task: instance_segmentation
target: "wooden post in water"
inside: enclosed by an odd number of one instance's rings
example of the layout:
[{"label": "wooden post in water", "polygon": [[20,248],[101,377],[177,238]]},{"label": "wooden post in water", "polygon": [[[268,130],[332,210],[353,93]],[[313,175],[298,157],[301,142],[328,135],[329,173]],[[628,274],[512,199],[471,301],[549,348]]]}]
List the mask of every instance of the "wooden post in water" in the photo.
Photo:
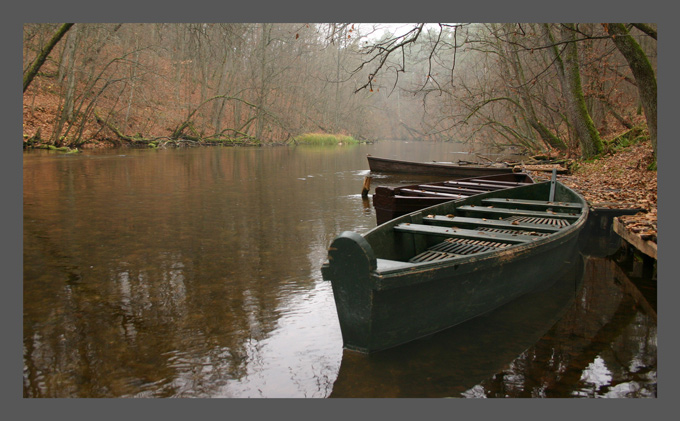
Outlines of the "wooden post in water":
[{"label": "wooden post in water", "polygon": [[364,180],[361,194],[363,198],[367,198],[370,189],[371,179],[372,177],[370,176],[366,176]]}]

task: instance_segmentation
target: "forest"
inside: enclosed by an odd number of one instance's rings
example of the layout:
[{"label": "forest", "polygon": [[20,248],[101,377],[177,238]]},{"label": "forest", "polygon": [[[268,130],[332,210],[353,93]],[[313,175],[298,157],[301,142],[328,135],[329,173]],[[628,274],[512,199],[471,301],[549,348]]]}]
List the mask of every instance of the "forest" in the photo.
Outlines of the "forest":
[{"label": "forest", "polygon": [[656,164],[656,25],[640,23],[496,23],[424,24],[306,23],[36,23],[23,26],[23,147],[77,148],[123,146],[259,145],[297,143],[308,133],[340,135],[360,141],[387,139],[438,140],[512,147],[528,152],[590,158],[605,151],[611,142],[642,137],[650,140]]},{"label": "forest", "polygon": [[[413,385],[418,397],[657,397],[657,23],[323,23],[239,22],[225,23],[70,23],[55,13],[55,20],[22,24],[23,121],[22,222],[22,264],[23,397],[230,398],[291,398],[342,397],[343,382],[355,393],[384,393],[397,398]],[[564,252],[566,280],[459,328],[368,359],[344,347],[333,287],[322,271],[335,237],[349,230],[360,234],[377,229],[375,202],[368,199],[373,174],[366,166],[368,153],[419,161],[465,159],[512,156],[509,170],[525,172],[537,183],[552,180],[552,169],[560,167],[555,179],[584,198],[591,217],[577,245],[585,251],[574,260]],[[503,250],[499,268],[528,277],[542,276],[533,261],[505,267],[510,253]],[[410,176],[375,174],[373,189],[416,183]],[[109,7],[143,20],[137,10],[113,4]],[[228,14],[205,8],[218,19],[231,16],[235,4],[225,4]],[[564,204],[543,203],[548,212]]]}]

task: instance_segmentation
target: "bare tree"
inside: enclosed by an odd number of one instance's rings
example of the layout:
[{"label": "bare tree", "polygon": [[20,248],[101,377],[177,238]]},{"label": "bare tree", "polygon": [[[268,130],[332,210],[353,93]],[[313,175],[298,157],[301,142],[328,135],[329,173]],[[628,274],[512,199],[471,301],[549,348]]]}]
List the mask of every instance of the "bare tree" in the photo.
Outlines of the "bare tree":
[{"label": "bare tree", "polygon": [[515,31],[509,30],[508,33],[510,38],[503,44],[506,50],[504,57],[508,62],[514,76],[515,84],[513,87],[517,92],[522,105],[523,116],[531,127],[538,133],[543,141],[551,147],[563,151],[567,148],[565,142],[548,129],[538,116],[534,105],[534,101],[530,91],[531,85],[535,86],[536,78],[528,79],[525,74],[525,70],[520,59],[519,49],[519,45]]},{"label": "bare tree", "polygon": [[[579,109],[584,108],[597,118],[598,125],[613,114],[626,122],[626,106],[637,97],[637,81],[620,70],[625,67],[608,35],[597,26],[571,25],[550,27],[554,39],[545,38],[541,25],[425,24],[403,25],[398,33],[384,32],[382,37],[362,38],[366,26],[347,23],[321,24],[213,24],[194,23],[188,24],[145,24],[117,26],[110,24],[80,24],[66,34],[57,78],[52,71],[39,73],[44,87],[59,88],[60,103],[54,113],[52,140],[76,145],[96,110],[102,124],[94,127],[116,128],[123,142],[162,138],[238,141],[280,142],[304,131],[343,132],[365,137],[400,137],[523,145],[536,151],[544,147],[565,150],[564,144],[576,145],[569,137],[591,133]],[[25,29],[26,57],[43,52],[56,27],[41,25]],[[598,50],[584,49],[588,35],[578,30],[597,28],[598,48],[607,45],[607,63],[597,61]],[[651,37],[657,36],[651,25],[634,24]],[[26,76],[36,63],[24,64]]]}]

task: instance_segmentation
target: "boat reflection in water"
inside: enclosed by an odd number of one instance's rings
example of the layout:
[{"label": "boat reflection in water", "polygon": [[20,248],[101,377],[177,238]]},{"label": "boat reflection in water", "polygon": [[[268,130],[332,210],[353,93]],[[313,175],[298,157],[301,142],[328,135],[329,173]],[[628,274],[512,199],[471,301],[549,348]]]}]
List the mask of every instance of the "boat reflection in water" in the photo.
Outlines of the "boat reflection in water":
[{"label": "boat reflection in water", "polygon": [[655,398],[657,393],[657,320],[656,311],[619,265],[611,259],[589,256],[586,261],[584,281],[575,303],[555,325],[537,342],[498,372],[464,393],[465,397],[538,397],[557,398],[562,397]]},{"label": "boat reflection in water", "polygon": [[578,293],[584,267],[582,255],[576,253],[569,259],[572,263],[558,279],[547,288],[527,294],[491,312],[426,338],[373,354],[364,354],[344,349],[340,370],[330,398],[355,397],[371,398],[384,397],[461,397],[466,391],[497,372],[536,342],[562,317]]},{"label": "boat reflection in water", "polygon": [[[596,223],[583,231],[579,242],[581,247],[573,265],[549,288],[525,295],[487,314],[424,339],[370,355],[344,350],[339,374],[330,397],[468,397],[571,398],[586,397],[641,398],[656,397],[657,383],[657,338],[656,287],[651,291],[642,290],[635,271],[628,271],[626,261],[620,262],[618,257],[625,250],[605,220],[592,219]],[[617,255],[602,256],[604,243]],[[641,286],[650,290],[648,283]]]}]

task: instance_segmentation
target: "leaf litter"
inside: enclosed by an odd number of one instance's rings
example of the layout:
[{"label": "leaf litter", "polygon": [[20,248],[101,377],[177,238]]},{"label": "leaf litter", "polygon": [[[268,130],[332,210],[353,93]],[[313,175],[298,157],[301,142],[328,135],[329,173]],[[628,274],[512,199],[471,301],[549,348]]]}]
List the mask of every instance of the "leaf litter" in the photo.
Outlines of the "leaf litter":
[{"label": "leaf litter", "polygon": [[[649,165],[653,162],[652,145],[648,141],[638,143],[626,148],[607,155],[591,162],[579,162],[570,175],[558,175],[558,180],[567,186],[581,193],[592,207],[599,208],[622,209],[641,209],[636,215],[627,215],[618,217],[619,221],[630,232],[638,236],[643,240],[657,242],[657,171],[648,169]],[[532,177],[538,180],[549,178],[545,173],[531,173]]]}]

